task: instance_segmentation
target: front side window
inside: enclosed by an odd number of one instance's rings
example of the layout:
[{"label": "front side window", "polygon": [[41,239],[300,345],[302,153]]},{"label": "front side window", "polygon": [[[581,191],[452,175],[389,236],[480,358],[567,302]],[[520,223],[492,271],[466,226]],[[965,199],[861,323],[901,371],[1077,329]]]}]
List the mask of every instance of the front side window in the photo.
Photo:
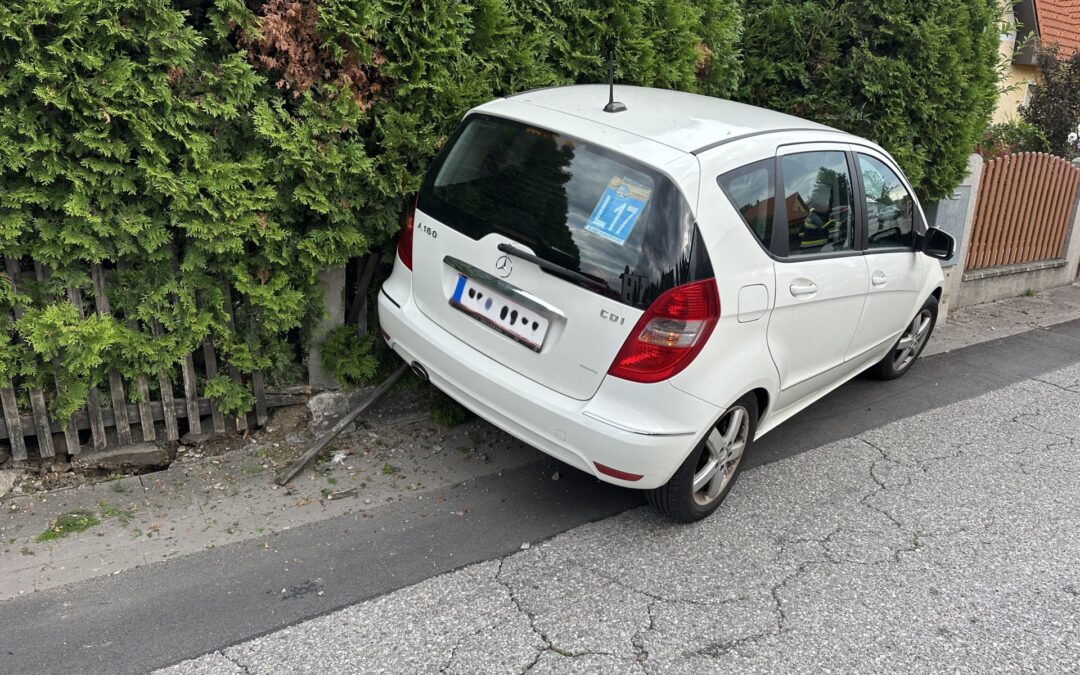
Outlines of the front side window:
[{"label": "front side window", "polygon": [[869,248],[911,247],[912,241],[914,201],[897,175],[882,162],[872,157],[860,154],[858,157],[863,181],[867,212],[867,229]]},{"label": "front side window", "polygon": [[770,248],[774,218],[775,186],[773,175],[774,160],[770,158],[738,168],[719,177],[718,182],[747,225],[756,237],[766,248]]},{"label": "front side window", "polygon": [[841,151],[824,151],[784,155],[782,165],[789,256],[825,254],[854,250],[855,244],[851,182],[845,153]]}]

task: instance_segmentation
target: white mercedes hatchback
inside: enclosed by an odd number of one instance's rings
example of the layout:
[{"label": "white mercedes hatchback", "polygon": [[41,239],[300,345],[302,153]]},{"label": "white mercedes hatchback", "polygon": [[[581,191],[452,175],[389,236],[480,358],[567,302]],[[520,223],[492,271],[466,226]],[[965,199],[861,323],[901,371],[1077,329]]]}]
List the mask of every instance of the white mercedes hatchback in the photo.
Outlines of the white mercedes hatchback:
[{"label": "white mercedes hatchback", "polygon": [[486,420],[548,454],[613,484],[646,490],[654,509],[682,522],[711,514],[733,485],[742,458],[756,439],[869,367],[882,378],[897,378],[911,367],[933,331],[943,278],[938,260],[953,256],[952,237],[928,227],[910,185],[890,155],[871,142],[806,120],[723,100],[672,91],[627,87],[615,89],[626,109],[606,113],[607,86],[587,85],[533,91],[488,103],[469,112],[431,166],[400,239],[394,270],[381,289],[378,304],[383,335],[393,350],[422,376]]}]

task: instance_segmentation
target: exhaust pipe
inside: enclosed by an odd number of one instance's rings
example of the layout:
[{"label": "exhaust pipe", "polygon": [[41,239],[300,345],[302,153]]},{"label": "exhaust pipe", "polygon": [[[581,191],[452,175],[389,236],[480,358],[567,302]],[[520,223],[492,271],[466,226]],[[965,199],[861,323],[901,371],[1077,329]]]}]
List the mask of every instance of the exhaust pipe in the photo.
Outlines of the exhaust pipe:
[{"label": "exhaust pipe", "polygon": [[425,368],[418,362],[414,361],[410,366],[415,375],[421,379],[421,381],[426,382],[429,380],[429,375]]}]

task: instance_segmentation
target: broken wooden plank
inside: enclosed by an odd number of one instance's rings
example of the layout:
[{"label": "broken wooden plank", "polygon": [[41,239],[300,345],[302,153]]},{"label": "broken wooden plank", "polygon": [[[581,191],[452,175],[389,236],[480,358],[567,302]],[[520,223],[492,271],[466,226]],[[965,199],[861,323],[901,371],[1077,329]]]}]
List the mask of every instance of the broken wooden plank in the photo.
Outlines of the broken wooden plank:
[{"label": "broken wooden plank", "polygon": [[[136,381],[136,390],[139,396],[138,406],[141,435],[144,442],[151,442],[157,439],[150,404],[149,384],[146,375],[140,374]],[[134,330],[140,330],[139,322],[135,318],[127,317],[127,325]],[[123,272],[125,268],[124,262],[119,259],[116,263],[118,273]]]},{"label": "broken wooden plank", "polygon": [[[28,460],[22,422],[18,409],[13,383],[10,377],[4,377],[0,382],[0,405],[3,409],[5,425],[9,431],[8,437],[12,457],[17,460],[24,461]],[[5,266],[9,278],[13,269],[17,270],[17,262],[5,256]],[[12,285],[16,284],[16,280],[12,278],[8,280]]]},{"label": "broken wooden plank", "polygon": [[372,391],[354,408],[343,416],[327,433],[322,436],[300,457],[277,477],[276,481],[278,485],[284,486],[303,470],[319,453],[325,447],[347,427],[356,420],[359,415],[372,405],[396,383],[409,369],[408,364],[402,364],[391,375]]},{"label": "broken wooden plank", "polygon": [[[65,440],[65,450],[67,454],[72,455],[78,454],[81,450],[81,443],[76,425],[70,417],[65,423],[61,425]],[[55,357],[50,360],[54,375],[54,386],[58,396],[61,389],[60,372],[62,372],[62,365],[59,357]],[[48,267],[35,260],[34,263],[35,277],[39,283],[43,283],[48,277]],[[56,426],[56,422],[51,422],[52,426]]]},{"label": "broken wooden plank", "polygon": [[53,442],[46,402],[42,391],[36,387],[29,390],[29,395],[36,434],[39,455],[43,458],[55,458],[55,448]]},{"label": "broken wooden plank", "polygon": [[[96,386],[89,387],[87,398],[87,411],[94,449],[99,450],[104,449],[107,445],[107,438],[105,432],[105,427],[100,406],[99,393]],[[85,319],[85,309],[83,303],[81,288],[69,287],[67,293],[69,301],[75,306],[77,314],[80,320]]]},{"label": "broken wooden plank", "polygon": [[[167,440],[174,441],[179,440],[179,430],[177,418],[177,411],[172,388],[173,384],[171,379],[165,370],[158,372],[158,380]],[[155,320],[151,325],[151,332],[155,337],[159,337],[164,333],[160,323]]]},{"label": "broken wooden plank", "polygon": [[[34,422],[33,426],[38,444],[39,456],[46,458],[56,457],[49,423],[47,407],[42,390],[33,386],[29,390],[29,396]],[[6,270],[9,280],[17,290],[22,280],[19,260],[6,256],[5,261]],[[13,316],[17,321],[22,315],[24,310],[20,307],[16,307]]]},{"label": "broken wooden plank", "polygon": [[[132,442],[131,437],[130,424],[127,413],[125,393],[122,378],[118,370],[110,368],[108,374],[111,403],[114,411],[115,428],[120,445],[126,445]],[[105,288],[105,278],[104,271],[100,263],[94,263],[91,267],[91,276],[94,294],[96,311],[99,316],[111,316],[111,311]]]},{"label": "broken wooden plank", "polygon": [[[227,279],[222,275],[219,280],[223,288],[225,307],[226,308],[227,324],[231,332],[235,335],[235,318],[231,286]],[[248,428],[246,411],[233,419],[236,430],[243,432]],[[243,384],[243,380],[238,368],[228,362],[228,371],[231,379],[238,384]]]},{"label": "broken wooden plank", "polygon": [[[218,375],[215,349],[208,335],[203,341],[204,363],[206,374],[208,380],[212,379]],[[224,416],[216,405],[212,405],[211,414],[215,433],[221,434],[226,432]]]},{"label": "broken wooden plank", "polygon": [[192,435],[198,436],[202,434],[201,419],[197,389],[197,381],[193,358],[192,354],[186,354],[182,367],[182,375],[186,406],[186,413],[189,431]]},{"label": "broken wooden plank", "polygon": [[151,442],[156,440],[156,433],[150,401],[150,394],[148,380],[144,375],[140,375],[137,379],[136,384],[136,390],[139,396],[138,405],[141,435],[144,442]]},{"label": "broken wooden plank", "polygon": [[0,404],[3,408],[5,423],[8,433],[9,442],[12,457],[16,460],[24,461],[28,459],[21,418],[18,411],[14,390],[10,379],[5,379],[0,385]]},{"label": "broken wooden plank", "polygon": [[264,375],[261,371],[256,371],[251,375],[253,392],[255,397],[256,424],[260,427],[267,425],[268,415]]}]

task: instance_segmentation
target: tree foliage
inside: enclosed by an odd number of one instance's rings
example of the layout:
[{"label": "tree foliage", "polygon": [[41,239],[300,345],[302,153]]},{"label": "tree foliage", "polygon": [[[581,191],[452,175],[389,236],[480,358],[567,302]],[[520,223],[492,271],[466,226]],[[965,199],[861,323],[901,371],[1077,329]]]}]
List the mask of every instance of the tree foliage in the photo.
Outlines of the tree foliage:
[{"label": "tree foliage", "polygon": [[[622,81],[719,93],[733,92],[738,78],[738,15],[734,0],[614,0],[601,4],[564,0],[372,0],[39,0],[0,5],[0,197],[0,253],[7,259],[35,260],[47,266],[48,277],[18,283],[0,276],[0,372],[25,387],[60,381],[52,412],[62,419],[77,409],[110,366],[130,377],[174,369],[207,337],[229,363],[243,371],[272,368],[287,334],[314,324],[318,313],[316,275],[391,239],[430,159],[466,110],[493,97],[535,87],[603,79],[603,45],[617,42]],[[68,288],[90,289],[88,266],[100,262],[109,272],[108,294],[114,315],[81,320],[65,295]],[[205,390],[231,411],[247,401],[227,377],[208,382]],[[225,284],[234,289],[234,304],[226,304]]]},{"label": "tree foliage", "polygon": [[1044,133],[1037,127],[1022,120],[1012,120],[990,126],[984,134],[976,151],[984,158],[991,159],[1004,155],[1025,152],[1049,152],[1050,144]]},{"label": "tree foliage", "polygon": [[874,140],[892,152],[924,200],[947,197],[964,176],[967,157],[980,138],[996,102],[999,4],[994,0],[932,0],[916,3],[904,0],[746,0],[743,37],[741,42],[745,74],[737,95],[742,100],[818,121]]},{"label": "tree foliage", "polygon": [[1067,159],[1071,159],[1080,156],[1080,150],[1075,143],[1068,143],[1069,134],[1076,132],[1080,123],[1080,50],[1075,51],[1068,60],[1060,60],[1057,48],[1051,48],[1040,53],[1039,60],[1042,79],[1031,85],[1028,103],[1020,108],[1020,113],[1024,120],[1038,128],[1048,139],[1052,153]]}]

